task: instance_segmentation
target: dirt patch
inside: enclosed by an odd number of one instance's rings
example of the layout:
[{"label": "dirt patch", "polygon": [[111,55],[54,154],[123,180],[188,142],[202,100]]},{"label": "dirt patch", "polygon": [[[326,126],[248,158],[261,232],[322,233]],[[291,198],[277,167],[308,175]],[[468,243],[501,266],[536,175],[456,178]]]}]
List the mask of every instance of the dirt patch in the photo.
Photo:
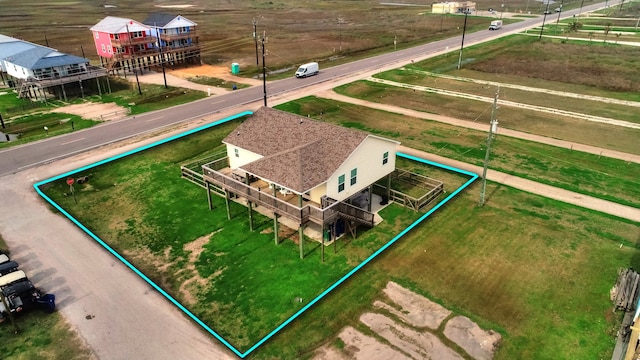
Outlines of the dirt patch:
[{"label": "dirt patch", "polygon": [[[389,282],[383,291],[393,304],[389,305],[381,301],[374,302],[374,306],[387,312],[387,314],[368,312],[360,316],[360,323],[373,332],[375,336],[366,336],[355,328],[346,327],[337,335],[339,339],[316,350],[314,360],[337,359],[463,359],[469,357],[479,360],[487,360],[492,359],[502,336],[492,331],[486,331],[466,317],[458,316],[448,321],[443,332],[440,326],[450,315],[451,311],[393,282]],[[447,338],[465,351],[452,349],[441,340]]]},{"label": "dirt patch", "polygon": [[[181,293],[184,300],[188,305],[196,304],[198,300],[194,295],[198,290],[200,288],[207,286],[209,279],[201,277],[197,271],[194,265],[200,255],[204,250],[204,246],[209,243],[212,236],[216,234],[216,232],[208,234],[184,245],[183,249],[190,252],[188,261],[186,267],[180,271],[189,271],[193,275],[181,284],[179,291]],[[212,277],[218,276],[226,269],[220,269],[213,274]]]},{"label": "dirt patch", "polygon": [[460,346],[476,360],[489,360],[493,358],[493,355],[499,344],[501,339],[501,335],[490,330],[486,331],[482,329],[472,321],[466,317],[462,316],[456,316],[447,322],[444,332],[445,336]]},{"label": "dirt patch", "polygon": [[191,66],[186,68],[182,68],[168,71],[170,74],[181,78],[186,79],[197,76],[202,76],[221,79],[230,82],[253,85],[262,85],[262,80],[239,77],[231,74],[231,66],[217,66],[204,64],[199,66]]},{"label": "dirt patch", "polygon": [[434,335],[428,332],[419,332],[397,323],[390,318],[380,314],[372,313],[364,313],[359,320],[394,346],[409,354],[413,359],[440,359],[463,360],[463,358],[450,348],[445,345]]},{"label": "dirt patch", "polygon": [[384,309],[411,325],[419,328],[426,327],[436,330],[440,325],[452,312],[438,304],[433,302],[422,296],[402,287],[394,282],[389,282],[383,291],[391,301],[400,306],[400,311],[393,307],[380,301],[374,302],[374,306]]},{"label": "dirt patch", "polygon": [[85,103],[81,104],[68,105],[51,111],[53,112],[62,113],[66,113],[80,116],[85,119],[98,120],[98,121],[117,120],[127,117],[129,113],[129,109],[118,105],[115,103]]},{"label": "dirt patch", "polygon": [[346,360],[350,359],[365,360],[379,359],[382,360],[398,360],[408,358],[404,354],[391,348],[387,345],[381,343],[374,338],[366,335],[358,331],[352,327],[348,326],[342,330],[338,336],[346,345],[342,350],[327,345],[318,350],[314,359],[317,360]]}]

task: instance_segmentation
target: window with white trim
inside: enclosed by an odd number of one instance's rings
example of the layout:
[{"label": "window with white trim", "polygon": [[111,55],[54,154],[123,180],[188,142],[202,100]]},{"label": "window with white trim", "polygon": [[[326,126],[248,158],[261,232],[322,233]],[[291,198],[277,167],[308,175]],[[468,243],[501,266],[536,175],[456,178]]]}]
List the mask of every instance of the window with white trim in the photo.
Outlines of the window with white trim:
[{"label": "window with white trim", "polygon": [[351,170],[350,185],[355,185],[357,181],[357,168],[355,168]]},{"label": "window with white trim", "polygon": [[345,187],[345,175],[343,174],[338,177],[338,192],[340,192],[344,191]]},{"label": "window with white trim", "polygon": [[105,44],[101,44],[101,49],[104,54],[106,52],[106,48]]},{"label": "window with white trim", "polygon": [[386,152],[383,154],[383,158],[382,163],[384,165],[388,163],[388,158],[389,154],[390,153]]},{"label": "window with white trim", "polygon": [[234,150],[235,157],[239,158],[239,150],[240,149],[236,148]]}]

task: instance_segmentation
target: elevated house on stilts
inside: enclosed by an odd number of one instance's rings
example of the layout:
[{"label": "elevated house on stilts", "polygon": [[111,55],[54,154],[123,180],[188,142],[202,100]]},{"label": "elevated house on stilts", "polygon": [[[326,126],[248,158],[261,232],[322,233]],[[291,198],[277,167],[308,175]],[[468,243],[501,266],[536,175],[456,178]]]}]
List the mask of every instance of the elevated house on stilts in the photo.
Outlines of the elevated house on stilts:
[{"label": "elevated house on stilts", "polygon": [[240,198],[246,202],[252,228],[254,207],[261,207],[273,215],[275,240],[278,244],[278,230],[279,218],[284,218],[298,226],[301,259],[304,253],[303,236],[305,227],[316,227],[323,245],[328,241],[333,241],[342,233],[350,233],[355,238],[357,226],[373,227],[377,216],[372,212],[373,198],[373,184],[386,178],[387,191],[390,191],[390,177],[395,169],[396,150],[398,142],[360,131],[346,128],[266,107],[262,107],[250,116],[223,140],[227,150],[227,157],[202,165],[203,177],[211,205],[211,193],[218,193],[226,198],[228,213],[230,197]]}]

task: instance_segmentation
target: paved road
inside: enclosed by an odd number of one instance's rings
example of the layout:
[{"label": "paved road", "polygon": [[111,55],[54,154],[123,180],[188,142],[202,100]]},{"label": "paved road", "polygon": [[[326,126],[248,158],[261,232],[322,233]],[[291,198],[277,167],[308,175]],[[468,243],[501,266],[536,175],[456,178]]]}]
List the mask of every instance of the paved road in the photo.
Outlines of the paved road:
[{"label": "paved road", "polygon": [[[217,112],[238,106],[250,104],[257,107],[264,96],[263,87],[251,87],[164,110],[144,114],[114,122],[105,123],[92,128],[0,151],[0,176],[76,154],[117,141],[152,131],[163,127],[206,117]],[[341,81],[346,79],[353,80],[374,72],[408,63],[413,60],[417,61],[460,48],[461,37],[455,37],[411,48],[321,70],[320,75],[304,79],[293,78],[271,82],[267,86],[268,97],[288,95],[299,97],[307,93],[307,87],[327,82]],[[524,20],[518,23],[504,26],[500,31],[480,31],[465,35],[465,47],[538,26],[542,21],[542,17],[537,17]],[[562,13],[562,17],[568,17],[578,13],[577,9]],[[583,8],[583,13],[602,6],[592,5]],[[613,7],[614,2],[608,4]]]}]

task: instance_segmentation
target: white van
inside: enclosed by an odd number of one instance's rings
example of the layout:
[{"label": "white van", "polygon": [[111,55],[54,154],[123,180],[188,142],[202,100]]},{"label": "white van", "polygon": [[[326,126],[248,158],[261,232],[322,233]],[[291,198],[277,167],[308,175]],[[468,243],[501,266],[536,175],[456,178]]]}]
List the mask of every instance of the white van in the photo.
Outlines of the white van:
[{"label": "white van", "polygon": [[3,254],[0,253],[0,264],[4,263],[9,261],[9,257],[7,255]]},{"label": "white van", "polygon": [[319,73],[319,66],[317,62],[312,62],[310,63],[304,64],[299,67],[295,74],[296,78],[304,78],[306,77],[315,75]]}]

